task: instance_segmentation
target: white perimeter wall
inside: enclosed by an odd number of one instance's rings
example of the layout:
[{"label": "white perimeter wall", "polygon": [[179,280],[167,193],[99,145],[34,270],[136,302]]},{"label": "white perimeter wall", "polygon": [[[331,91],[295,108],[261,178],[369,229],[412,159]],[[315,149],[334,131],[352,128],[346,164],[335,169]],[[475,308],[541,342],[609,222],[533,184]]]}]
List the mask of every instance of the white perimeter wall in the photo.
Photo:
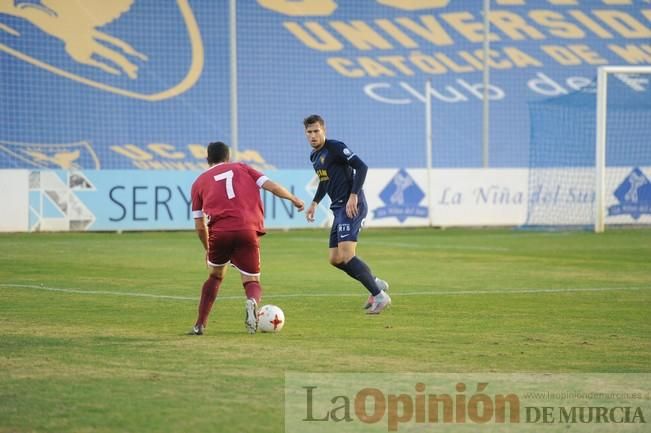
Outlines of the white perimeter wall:
[{"label": "white perimeter wall", "polygon": [[29,209],[29,171],[25,170],[0,170],[0,231],[5,232],[28,231]]},{"label": "white perimeter wall", "polygon": [[[434,226],[478,226],[519,225],[524,223],[527,210],[527,169],[434,169],[431,174],[430,182],[432,190],[432,196],[430,202],[429,223]],[[401,223],[395,218],[373,218],[372,210],[385,205],[380,196],[390,180],[396,175],[396,169],[369,170],[364,188],[370,209],[367,226],[385,227],[390,226],[419,226],[428,225],[428,219],[410,217]],[[409,169],[408,173],[424,191],[427,184],[427,173],[425,169]],[[420,205],[427,207],[428,203],[425,197]]]},{"label": "white perimeter wall", "polygon": [[[590,221],[594,196],[594,172],[589,169],[573,169],[568,177],[566,169],[543,169],[532,173],[527,169],[434,169],[429,180],[432,195],[429,199],[425,196],[428,182],[426,169],[370,169],[364,187],[369,207],[366,224],[370,227],[465,226],[517,226],[525,223],[538,224],[531,219],[540,213],[541,224],[555,224],[554,218],[559,218],[558,224],[568,224],[568,215],[588,212],[586,221]],[[27,170],[0,170],[0,231],[59,230],[143,230],[192,229],[193,225],[188,209],[187,198],[195,172],[166,172],[147,182],[155,172],[124,171],[119,175],[100,170],[76,173],[77,179],[86,179],[90,187],[83,190],[83,184],[69,185],[70,180],[58,180],[53,187],[45,181],[51,177],[59,179],[53,172],[34,172]],[[608,168],[605,205],[609,211],[621,209],[606,218],[606,224],[651,224],[651,203],[648,196],[651,167],[641,167],[638,176],[640,200],[631,214],[629,203],[620,203],[615,193],[630,183],[632,168]],[[284,216],[280,206],[267,209],[266,225],[268,229],[329,226],[331,213],[323,202],[316,224],[308,224],[302,214]],[[273,173],[273,178],[293,188],[308,204],[314,192],[314,173],[309,170],[280,170]],[[65,215],[47,219],[42,204],[53,199]],[[172,197],[176,199],[160,204],[149,196],[160,191],[164,192],[157,200]],[[131,184],[125,180],[141,185],[138,190],[121,185],[117,188],[113,183]],[[30,173],[42,182],[30,187]],[[48,221],[61,219],[62,224],[52,225]],[[176,196],[177,192],[185,194],[183,201]],[[161,217],[167,218],[168,213],[174,217],[162,222]],[[528,208],[529,200],[539,205]],[[75,224],[76,219],[85,224]]]}]

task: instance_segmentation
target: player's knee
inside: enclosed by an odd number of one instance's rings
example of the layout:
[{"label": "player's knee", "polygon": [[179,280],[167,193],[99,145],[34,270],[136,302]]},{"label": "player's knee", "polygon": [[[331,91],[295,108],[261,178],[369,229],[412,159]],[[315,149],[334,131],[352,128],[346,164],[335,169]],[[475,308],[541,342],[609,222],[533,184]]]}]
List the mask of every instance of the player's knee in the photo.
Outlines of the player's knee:
[{"label": "player's knee", "polygon": [[240,273],[241,277],[242,284],[245,284],[249,282],[258,282],[260,281],[260,277],[258,273],[258,275],[250,275],[242,273],[241,274]]},{"label": "player's knee", "polygon": [[337,256],[330,256],[329,259],[330,266],[331,265],[338,268],[344,265],[346,263],[345,262],[341,257]]},{"label": "player's knee", "polygon": [[213,278],[219,279],[223,279],[225,274],[225,268],[223,267],[215,267],[211,269],[209,276]]}]

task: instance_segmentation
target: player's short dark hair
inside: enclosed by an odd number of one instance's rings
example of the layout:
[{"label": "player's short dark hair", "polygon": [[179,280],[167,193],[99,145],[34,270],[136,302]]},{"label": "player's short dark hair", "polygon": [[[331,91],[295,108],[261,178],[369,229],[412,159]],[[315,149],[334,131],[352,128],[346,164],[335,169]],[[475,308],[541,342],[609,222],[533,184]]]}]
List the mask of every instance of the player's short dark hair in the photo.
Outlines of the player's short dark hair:
[{"label": "player's short dark hair", "polygon": [[322,127],[325,126],[325,122],[323,118],[319,115],[315,114],[313,114],[303,119],[304,127],[307,128],[309,124],[319,123]]},{"label": "player's short dark hair", "polygon": [[230,157],[230,151],[229,146],[224,143],[220,141],[209,143],[207,150],[207,160],[209,164],[215,164],[228,161]]}]

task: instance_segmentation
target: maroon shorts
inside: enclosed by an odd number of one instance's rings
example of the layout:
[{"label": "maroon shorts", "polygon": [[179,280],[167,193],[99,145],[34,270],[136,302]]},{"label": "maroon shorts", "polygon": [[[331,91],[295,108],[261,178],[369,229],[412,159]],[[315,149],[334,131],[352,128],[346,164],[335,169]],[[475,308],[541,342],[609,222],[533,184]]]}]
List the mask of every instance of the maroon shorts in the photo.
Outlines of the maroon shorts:
[{"label": "maroon shorts", "polygon": [[209,232],[209,241],[208,264],[212,266],[223,266],[228,264],[229,262],[245,275],[250,275],[254,276],[260,274],[260,255],[259,236],[257,232],[253,230],[247,230],[245,231],[215,232]]}]

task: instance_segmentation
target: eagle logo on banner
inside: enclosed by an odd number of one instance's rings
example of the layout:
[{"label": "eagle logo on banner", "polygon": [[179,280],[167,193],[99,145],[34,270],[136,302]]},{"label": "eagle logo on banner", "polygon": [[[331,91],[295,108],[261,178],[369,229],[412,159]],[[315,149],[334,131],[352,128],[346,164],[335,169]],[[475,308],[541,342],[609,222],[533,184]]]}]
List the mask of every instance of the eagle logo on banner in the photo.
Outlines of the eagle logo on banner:
[{"label": "eagle logo on banner", "polygon": [[[77,63],[116,77],[125,76],[135,82],[151,58],[140,49],[135,48],[133,42],[128,40],[126,36],[116,35],[100,28],[120,20],[134,6],[135,0],[88,0],[80,1],[58,0],[0,0],[0,13],[8,17],[3,24],[0,20],[0,32],[4,32],[14,37],[15,44],[0,42],[0,50],[28,63],[53,73],[95,88],[133,98],[154,101],[170,98],[179,95],[193,86],[200,77],[203,66],[203,47],[197,23],[187,0],[177,0],[177,6],[185,24],[190,44],[189,50],[193,57],[182,80],[176,83],[165,84],[166,89],[148,93],[118,86],[110,83],[110,79],[99,81],[97,75],[90,72],[83,74],[81,69],[73,67],[63,67],[60,63],[42,59],[35,53],[18,43],[18,39],[24,36],[18,28],[27,33],[31,31],[27,26],[19,27],[17,19],[24,20],[47,35],[62,42],[67,58]],[[142,25],[142,21],[135,24]]]},{"label": "eagle logo on banner", "polygon": [[55,144],[33,143],[24,143],[0,141],[0,153],[4,153],[7,157],[0,157],[0,161],[8,158],[8,161],[2,163],[3,167],[24,167],[26,162],[27,166],[45,169],[62,169],[66,170],[77,169],[100,169],[100,162],[90,143],[83,141],[72,143]]}]

